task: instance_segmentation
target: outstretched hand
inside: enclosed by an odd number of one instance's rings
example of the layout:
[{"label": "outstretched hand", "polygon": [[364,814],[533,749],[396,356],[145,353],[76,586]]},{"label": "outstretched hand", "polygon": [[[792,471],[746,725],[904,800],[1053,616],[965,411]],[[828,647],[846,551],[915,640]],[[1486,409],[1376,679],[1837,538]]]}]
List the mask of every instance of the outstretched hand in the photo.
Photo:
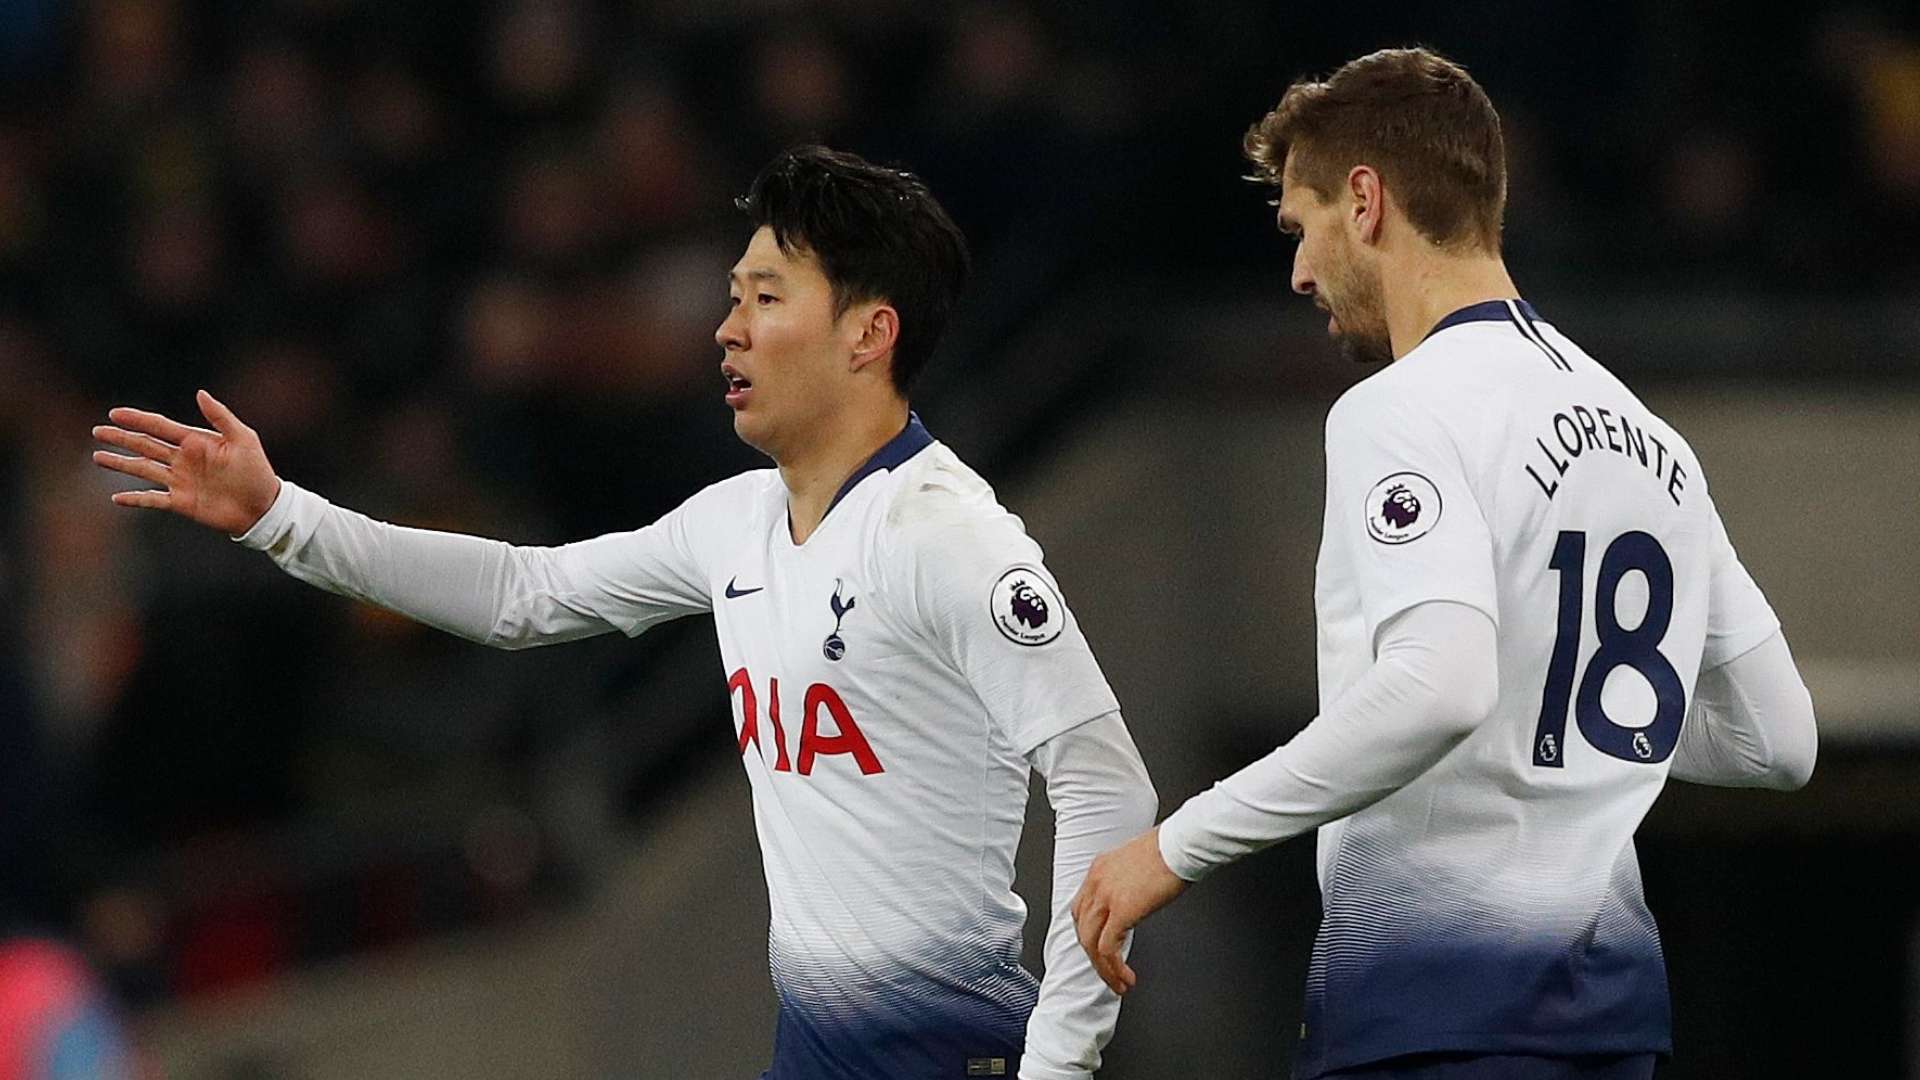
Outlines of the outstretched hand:
[{"label": "outstretched hand", "polygon": [[1157,827],[1096,858],[1071,906],[1079,941],[1098,974],[1116,994],[1124,994],[1137,983],[1137,975],[1122,955],[1127,933],[1138,923],[1179,896],[1189,884],[1169,870],[1159,850]]},{"label": "outstretched hand", "polygon": [[195,398],[211,429],[187,426],[160,414],[125,407],[109,410],[110,425],[95,426],[91,433],[99,441],[132,453],[93,452],[95,464],[160,486],[164,490],[118,491],[111,498],[118,505],[171,511],[235,537],[246,532],[266,513],[279,493],[280,482],[264,452],[258,434],[204,389]]}]

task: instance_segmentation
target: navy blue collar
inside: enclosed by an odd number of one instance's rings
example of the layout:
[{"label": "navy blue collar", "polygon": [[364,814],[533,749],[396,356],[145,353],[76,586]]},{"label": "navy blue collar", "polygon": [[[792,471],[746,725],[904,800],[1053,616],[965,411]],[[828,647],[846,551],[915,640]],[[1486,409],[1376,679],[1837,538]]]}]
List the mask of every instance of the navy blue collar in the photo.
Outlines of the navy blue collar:
[{"label": "navy blue collar", "polygon": [[935,441],[915,413],[910,412],[907,424],[900,432],[880,448],[845,481],[829,504],[828,513],[863,480],[874,473],[899,467]]},{"label": "navy blue collar", "polygon": [[[1482,321],[1511,322],[1511,314],[1506,300],[1491,300],[1466,307],[1453,312],[1442,319],[1426,334],[1427,339],[1442,330],[1466,323]],[[1539,321],[1539,315],[1525,299],[1516,299],[1511,301],[1528,321]]]}]

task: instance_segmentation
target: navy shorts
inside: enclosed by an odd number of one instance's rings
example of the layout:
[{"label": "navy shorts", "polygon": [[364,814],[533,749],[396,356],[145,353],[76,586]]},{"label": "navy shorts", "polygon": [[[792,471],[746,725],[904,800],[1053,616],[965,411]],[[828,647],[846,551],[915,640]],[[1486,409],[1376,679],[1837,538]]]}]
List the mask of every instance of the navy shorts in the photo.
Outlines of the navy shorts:
[{"label": "navy shorts", "polygon": [[1653,1053],[1564,1057],[1521,1055],[1457,1053],[1432,1053],[1406,1056],[1324,1075],[1323,1080],[1652,1080],[1658,1056]]}]

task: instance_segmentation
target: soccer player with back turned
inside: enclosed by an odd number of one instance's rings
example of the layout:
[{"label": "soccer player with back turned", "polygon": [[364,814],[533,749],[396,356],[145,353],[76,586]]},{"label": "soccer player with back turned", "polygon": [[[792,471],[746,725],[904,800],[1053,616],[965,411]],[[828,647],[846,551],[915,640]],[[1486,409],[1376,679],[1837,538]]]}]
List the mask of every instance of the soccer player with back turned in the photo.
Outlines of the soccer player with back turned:
[{"label": "soccer player with back turned", "polygon": [[[631,636],[679,615],[713,612],[772,905],[769,958],[780,1001],[770,1080],[938,1080],[969,1075],[1084,1080],[1097,1068],[1119,1006],[1076,944],[1067,905],[1093,856],[1152,823],[1155,796],[1110,690],[1035,544],[984,482],[908,412],[907,385],[933,351],[968,267],[964,238],[917,177],[814,146],[783,154],[763,171],[741,203],[757,228],[728,280],[732,308],[716,332],[736,432],[777,465],[714,484],[647,528],[547,549],[375,523],[275,477],[255,432],[202,391],[210,431],[137,410],[116,408],[95,436],[131,454],[96,453],[99,463],[163,488],[114,495],[119,504],[172,510],[260,548],[293,576],[489,645],[515,649],[618,630]],[[1042,983],[1019,965],[1025,908],[1011,887],[1030,767],[1043,773],[1056,815],[1053,910]]]},{"label": "soccer player with back turned", "polygon": [[1302,1078],[1642,1078],[1671,1047],[1669,996],[1659,937],[1643,898],[1632,835],[1669,777],[1706,784],[1795,788],[1810,777],[1817,745],[1811,704],[1770,606],[1734,554],[1693,449],[1620,381],[1519,297],[1499,254],[1506,181],[1500,122],[1485,93],[1461,67],[1424,49],[1391,49],[1351,61],[1325,81],[1297,82],[1245,139],[1258,179],[1276,185],[1279,229],[1297,241],[1291,284],[1329,314],[1329,333],[1356,359],[1389,363],[1341,397],[1326,419],[1327,488],[1316,589],[1321,714],[1287,744],[1190,800],[1155,829],[1097,860],[1073,906],[1083,946],[1117,992],[1136,980],[1119,949],[1126,931],[1212,869],[1316,827],[1324,914],[1312,956],[1295,1075]]}]

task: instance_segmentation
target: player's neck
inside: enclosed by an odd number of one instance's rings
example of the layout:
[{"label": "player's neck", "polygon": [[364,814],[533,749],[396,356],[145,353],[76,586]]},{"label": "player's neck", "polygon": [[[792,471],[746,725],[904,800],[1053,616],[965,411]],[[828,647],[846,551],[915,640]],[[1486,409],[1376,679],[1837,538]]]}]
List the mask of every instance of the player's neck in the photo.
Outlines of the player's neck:
[{"label": "player's neck", "polygon": [[[1483,301],[1516,298],[1519,294],[1500,256],[1461,256],[1426,253],[1412,259],[1402,273],[1384,275],[1385,299],[1392,353],[1396,361],[1418,345],[1441,319],[1458,310]],[[1394,288],[1396,278],[1401,287]]]},{"label": "player's neck", "polygon": [[789,527],[794,544],[802,544],[819,528],[841,486],[863,464],[903,430],[908,421],[907,403],[899,400],[897,407],[853,410],[819,425],[820,439],[796,452],[781,454],[778,465],[787,493]]}]

